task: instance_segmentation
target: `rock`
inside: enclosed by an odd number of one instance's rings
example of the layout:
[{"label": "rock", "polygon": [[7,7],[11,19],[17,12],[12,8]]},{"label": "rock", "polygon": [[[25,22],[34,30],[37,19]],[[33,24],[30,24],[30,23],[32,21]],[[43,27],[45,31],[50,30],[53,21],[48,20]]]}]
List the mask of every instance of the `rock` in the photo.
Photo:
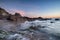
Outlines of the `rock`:
[{"label": "rock", "polygon": [[9,14],[5,9],[1,8],[0,9],[0,19],[6,19],[9,15]]},{"label": "rock", "polygon": [[15,16],[19,17],[23,17],[19,14],[21,13],[15,13]]},{"label": "rock", "polygon": [[60,19],[56,18],[55,20],[57,21],[60,20]]},{"label": "rock", "polygon": [[23,17],[19,14],[21,13],[16,13],[13,15],[8,13],[5,9],[1,8],[0,9],[0,19],[5,19],[11,21],[23,23],[23,22],[28,21],[40,20],[44,18],[41,17],[35,18]]},{"label": "rock", "polygon": [[8,34],[8,32],[1,30],[0,31],[0,40],[5,40],[5,38]]}]

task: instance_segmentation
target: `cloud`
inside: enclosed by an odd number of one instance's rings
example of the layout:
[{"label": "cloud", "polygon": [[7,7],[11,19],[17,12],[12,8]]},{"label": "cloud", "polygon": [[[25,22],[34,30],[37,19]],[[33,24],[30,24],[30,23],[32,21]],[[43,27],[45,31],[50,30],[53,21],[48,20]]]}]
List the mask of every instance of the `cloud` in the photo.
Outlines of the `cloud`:
[{"label": "cloud", "polygon": [[15,14],[16,12],[21,14],[19,15],[25,16],[25,11],[21,10],[14,9],[10,9],[10,13],[11,13]]},{"label": "cloud", "polygon": [[20,13],[23,17],[25,14],[25,12],[21,10],[15,10],[15,12]]}]

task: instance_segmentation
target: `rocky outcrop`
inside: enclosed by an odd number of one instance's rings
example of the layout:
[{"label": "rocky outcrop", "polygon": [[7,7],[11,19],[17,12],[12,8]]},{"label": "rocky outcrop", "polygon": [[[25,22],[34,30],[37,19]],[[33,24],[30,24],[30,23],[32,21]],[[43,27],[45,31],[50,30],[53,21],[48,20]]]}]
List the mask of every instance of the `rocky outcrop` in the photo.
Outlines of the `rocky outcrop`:
[{"label": "rocky outcrop", "polygon": [[0,19],[4,19],[15,22],[21,22],[21,23],[26,21],[30,21],[39,20],[51,20],[48,18],[43,18],[41,17],[35,18],[23,17],[19,14],[21,13],[16,13],[13,15],[8,13],[5,9],[1,8],[0,9]]},{"label": "rocky outcrop", "polygon": [[9,18],[8,16],[7,20],[16,22],[20,22],[21,23],[27,21],[26,17],[25,20],[19,13],[15,13],[15,15],[9,15]]},{"label": "rocky outcrop", "polygon": [[2,8],[0,8],[0,19],[6,19],[9,15],[9,13]]},{"label": "rocky outcrop", "polygon": [[20,15],[20,13],[16,13],[13,15],[8,13],[5,9],[1,8],[0,9],[0,20],[3,19],[3,20],[7,20],[17,22],[23,22],[27,19],[25,19]]}]

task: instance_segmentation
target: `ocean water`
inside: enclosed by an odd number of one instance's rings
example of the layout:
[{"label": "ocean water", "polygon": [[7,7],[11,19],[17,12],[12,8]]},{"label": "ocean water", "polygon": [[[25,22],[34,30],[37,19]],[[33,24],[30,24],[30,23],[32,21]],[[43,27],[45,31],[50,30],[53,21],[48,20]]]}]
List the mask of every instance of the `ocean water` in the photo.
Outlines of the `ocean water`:
[{"label": "ocean water", "polygon": [[[5,39],[8,40],[60,40],[60,20],[56,21],[57,20],[46,20],[42,21],[38,20],[34,20],[36,21],[27,21],[18,25],[17,25],[16,29],[14,26],[15,29],[13,30],[17,30],[15,32],[11,31],[7,33],[9,34],[0,33],[0,39],[5,40]],[[8,23],[8,27],[9,31],[11,28],[9,27],[13,27],[11,26],[13,25]],[[3,26],[7,26],[7,23],[3,25]],[[6,29],[8,28],[4,27],[2,27]]]}]

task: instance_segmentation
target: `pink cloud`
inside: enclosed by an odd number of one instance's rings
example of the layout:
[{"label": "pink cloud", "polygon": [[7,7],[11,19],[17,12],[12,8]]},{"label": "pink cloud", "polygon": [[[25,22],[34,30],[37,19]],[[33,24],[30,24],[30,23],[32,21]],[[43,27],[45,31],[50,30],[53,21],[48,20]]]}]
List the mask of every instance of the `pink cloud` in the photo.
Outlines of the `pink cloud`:
[{"label": "pink cloud", "polygon": [[25,16],[25,11],[21,10],[12,9],[10,10],[14,13],[18,12],[16,13],[20,13],[20,15]]},{"label": "pink cloud", "polygon": [[21,10],[17,10],[14,12],[20,13],[20,15],[24,16],[25,14],[25,12]]}]

